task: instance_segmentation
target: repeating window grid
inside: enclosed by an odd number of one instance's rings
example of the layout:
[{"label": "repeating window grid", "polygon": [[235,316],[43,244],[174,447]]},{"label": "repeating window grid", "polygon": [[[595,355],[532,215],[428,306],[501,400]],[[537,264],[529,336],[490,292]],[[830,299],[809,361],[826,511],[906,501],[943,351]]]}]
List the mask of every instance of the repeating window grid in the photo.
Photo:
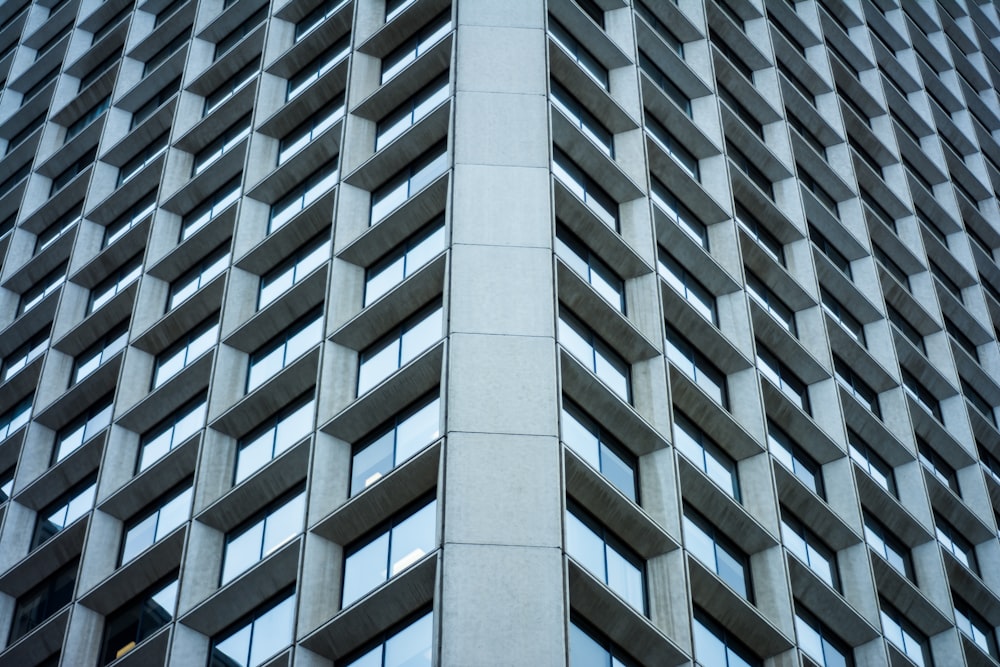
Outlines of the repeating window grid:
[{"label": "repeating window grid", "polygon": [[246,386],[247,393],[254,390],[322,341],[323,321],[320,311],[315,311],[306,315],[273,340],[250,356]]},{"label": "repeating window grid", "polygon": [[360,544],[345,547],[345,554],[341,606],[346,608],[375,588],[406,570],[436,548],[437,501],[432,499],[427,503],[406,515],[393,518],[374,535],[364,539]]},{"label": "repeating window grid", "polygon": [[108,616],[104,627],[100,665],[107,665],[127,654],[173,620],[179,586],[178,577],[176,571]]},{"label": "repeating window grid", "polygon": [[910,551],[891,531],[866,511],[864,511],[864,535],[866,543],[880,556],[900,574],[911,581],[915,581],[915,573],[912,558]]},{"label": "repeating window grid", "polygon": [[213,61],[217,61],[234,48],[245,37],[255,30],[265,19],[268,13],[268,8],[266,4],[260,8],[249,17],[220,39],[215,45]]},{"label": "repeating window grid", "polygon": [[417,31],[416,34],[382,59],[380,84],[384,84],[446,37],[452,31],[452,24],[449,10],[445,10]]},{"label": "repeating window grid", "polygon": [[262,512],[227,535],[220,578],[220,585],[225,585],[270,555],[295,538],[303,529],[305,517],[305,493],[300,487],[281,497]]},{"label": "repeating window grid", "polygon": [[764,251],[781,266],[785,266],[785,260],[783,246],[779,240],[751,213],[737,200],[735,207],[735,218],[737,222],[758,245]]},{"label": "repeating window grid", "polygon": [[615,231],[619,231],[619,210],[618,203],[593,179],[558,148],[553,148],[552,165],[552,173],[560,183],[582,200],[593,213],[606,225]]},{"label": "repeating window grid", "polygon": [[91,290],[87,313],[91,314],[106,304],[142,275],[141,256],[136,256],[116,272],[111,275]]},{"label": "repeating window grid", "polygon": [[638,62],[640,71],[646,74],[663,93],[689,118],[693,119],[693,114],[691,100],[644,51],[639,49]]},{"label": "repeating window grid", "polygon": [[825,499],[825,491],[820,464],[813,459],[788,433],[768,418],[767,423],[767,437],[770,454],[787,468],[806,486],[820,497]]},{"label": "repeating window grid", "polygon": [[763,281],[755,274],[747,270],[746,277],[746,286],[748,295],[776,320],[780,326],[793,336],[797,336],[797,331],[794,311],[769,289]]},{"label": "repeating window grid", "polygon": [[295,24],[294,39],[295,44],[299,42],[324,22],[331,17],[342,7],[348,3],[348,0],[325,0],[317,6]]},{"label": "repeating window grid", "polygon": [[997,642],[996,628],[990,623],[969,604],[953,592],[955,622],[957,627],[975,644],[982,650],[996,660],[1000,659],[1000,653]]},{"label": "repeating window grid", "polygon": [[365,291],[363,304],[364,308],[378,299],[430,261],[446,248],[444,221],[442,216],[431,222],[428,229],[419,233],[407,241],[394,251],[368,268],[366,272]]},{"label": "repeating window grid", "polygon": [[437,440],[441,436],[440,415],[440,399],[435,396],[432,400],[422,403],[417,407],[405,411],[393,419],[390,424],[376,431],[376,435],[365,439],[353,452],[351,467],[351,484],[350,495],[354,496],[377,482],[401,464]]},{"label": "repeating window grid", "polygon": [[343,118],[345,113],[345,97],[342,93],[322,109],[313,114],[305,121],[286,135],[280,140],[277,161],[277,165],[281,165],[304,148]]},{"label": "repeating window grid", "polygon": [[663,23],[644,0],[636,0],[634,6],[636,14],[644,19],[657,35],[661,37],[672,50],[682,59],[684,59],[684,44],[667,25]]},{"label": "repeating window grid", "polygon": [[4,382],[26,367],[33,361],[43,355],[48,349],[51,340],[47,329],[32,337],[28,342],[19,347],[3,358],[0,367],[0,382]]},{"label": "repeating window grid", "polygon": [[96,477],[92,475],[42,510],[38,512],[37,520],[30,547],[32,551],[40,546],[89,512],[93,508],[96,492]]},{"label": "repeating window grid", "polygon": [[943,415],[941,410],[939,401],[909,370],[904,367],[901,371],[902,386],[906,394],[933,416],[938,422],[943,423]]},{"label": "repeating window grid", "polygon": [[167,496],[159,501],[155,509],[130,522],[125,529],[119,561],[119,565],[126,564],[187,521],[190,515],[192,505],[193,489],[189,479],[181,489],[168,492]]},{"label": "repeating window grid", "polygon": [[971,405],[996,429],[997,425],[994,408],[986,398],[978,391],[964,378],[960,376],[960,384],[964,398]]},{"label": "repeating window grid", "polygon": [[551,39],[573,60],[577,63],[586,74],[605,90],[609,90],[609,78],[608,69],[560,23],[550,15],[548,21],[548,33]]},{"label": "repeating window grid", "polygon": [[791,515],[783,507],[781,522],[781,535],[784,546],[830,587],[840,591],[840,583],[835,552],[826,545],[816,534],[811,531],[800,521]]},{"label": "repeating window grid", "polygon": [[929,471],[942,483],[950,489],[957,495],[961,496],[957,475],[955,470],[923,437],[917,436],[918,458],[924,467]]},{"label": "repeating window grid", "polygon": [[336,663],[345,667],[428,667],[433,664],[434,641],[433,632],[433,612],[425,612],[415,619],[409,619],[384,633],[373,642],[368,644],[355,657],[349,656],[344,663]]},{"label": "repeating window grid", "polygon": [[78,356],[74,361],[74,366],[70,382],[71,386],[76,384],[93,373],[108,360],[126,347],[129,335],[126,322],[115,327],[99,341]]},{"label": "repeating window grid", "polygon": [[[247,65],[206,96],[202,113],[203,117],[208,115],[218,108],[224,103],[231,98],[245,86],[255,80],[260,71],[260,63],[256,61]],[[152,109],[148,112],[151,116]]]},{"label": "repeating window grid", "polygon": [[156,205],[156,199],[155,192],[150,192],[124,214],[118,218],[106,227],[101,247],[106,248],[122,238],[127,232],[143,221],[155,211]]},{"label": "repeating window grid", "polygon": [[445,144],[441,144],[430,149],[408,166],[391,178],[371,194],[370,225],[375,225],[441,175],[446,172],[449,166],[449,160]]},{"label": "repeating window grid", "polygon": [[350,54],[350,33],[348,33],[305,66],[288,80],[286,92],[286,102],[291,101],[329,72]]},{"label": "repeating window grid", "polygon": [[683,515],[683,531],[685,548],[704,565],[718,576],[741,597],[753,603],[753,592],[750,573],[749,557],[738,548],[725,534],[721,532],[704,517],[690,506],[686,506]]},{"label": "repeating window grid", "polygon": [[155,389],[180,372],[196,359],[213,348],[218,341],[219,333],[218,315],[210,318],[194,329],[191,333],[157,356],[154,366],[154,371],[151,388]]},{"label": "repeating window grid", "polygon": [[739,481],[736,461],[725,452],[703,431],[689,418],[682,413],[675,411],[674,419],[673,442],[675,449],[702,471],[728,495],[739,503],[741,497]]},{"label": "repeating window grid", "polygon": [[867,444],[864,439],[853,430],[848,427],[848,448],[850,458],[858,465],[881,487],[893,496],[897,496],[896,486],[893,468]]},{"label": "repeating window grid", "polygon": [[864,331],[864,325],[856,318],[826,289],[821,286],[821,304],[825,312],[840,325],[842,329],[862,347],[866,347],[866,341]]},{"label": "repeating window grid", "polygon": [[647,132],[656,142],[674,161],[682,170],[695,180],[701,182],[698,158],[688,150],[686,146],[677,139],[677,137],[647,112],[644,119]]},{"label": "repeating window grid", "polygon": [[361,396],[435,344],[441,338],[443,322],[443,308],[439,305],[435,305],[410,317],[395,330],[359,354],[359,365],[357,393]]},{"label": "repeating window grid", "polygon": [[29,311],[44,301],[45,298],[57,291],[66,281],[66,263],[55,269],[22,294],[19,300],[17,314],[19,316]]},{"label": "repeating window grid", "polygon": [[774,353],[758,344],[756,358],[756,366],[762,375],[772,381],[779,390],[794,404],[808,414],[811,414],[811,409],[807,386],[786,366],[779,359]]},{"label": "repeating window grid", "polygon": [[935,513],[935,535],[938,542],[944,550],[952,554],[962,564],[975,574],[980,574],[974,546],[970,541],[963,536],[961,532],[939,514]]},{"label": "repeating window grid", "polygon": [[695,664],[699,667],[762,667],[763,663],[747,646],[699,608],[695,605],[692,619],[693,641]]},{"label": "repeating window grid", "polygon": [[589,517],[582,510],[571,505],[566,511],[566,553],[623,599],[628,604],[641,614],[646,615],[645,562],[623,542],[602,525]]},{"label": "repeating window grid", "polygon": [[932,665],[927,638],[907,619],[896,609],[883,599],[880,599],[880,617],[883,635],[890,643],[902,652],[918,667],[923,667]]},{"label": "repeating window grid", "polygon": [[167,303],[167,311],[172,310],[178,305],[192,296],[213,279],[228,269],[231,256],[227,246],[223,245],[219,247],[198,265],[171,283]]},{"label": "repeating window grid", "polygon": [[627,403],[631,403],[630,367],[626,361],[621,357],[605,342],[577,318],[565,311],[560,313],[557,324],[557,337],[560,343],[581,363],[599,378],[617,395]]},{"label": "repeating window grid", "polygon": [[670,189],[656,177],[651,174],[650,179],[651,184],[650,197],[654,205],[671,220],[675,222],[681,230],[706,251],[710,251],[710,245],[707,227],[684,204],[680,202]]},{"label": "repeating window grid", "polygon": [[717,324],[717,316],[715,295],[694,276],[671,254],[663,247],[659,245],[657,267],[659,275],[674,289],[701,315],[714,324]]},{"label": "repeating window grid", "polygon": [[33,395],[21,401],[2,415],[0,415],[0,442],[12,435],[29,422],[32,408]]},{"label": "repeating window grid", "polygon": [[39,626],[61,609],[65,607],[73,600],[76,581],[76,572],[79,566],[79,558],[75,558],[44,579],[38,584],[17,598],[14,606],[12,627],[8,639],[8,646],[13,644]]},{"label": "repeating window grid", "polygon": [[196,176],[203,172],[228,152],[250,135],[251,129],[251,121],[250,114],[248,113],[237,120],[218,137],[194,155],[191,176]]},{"label": "repeating window grid", "polygon": [[51,246],[65,234],[75,228],[77,224],[82,218],[83,202],[81,201],[65,213],[39,233],[36,239],[34,254],[36,256]]},{"label": "repeating window grid", "polygon": [[56,444],[53,454],[52,466],[64,459],[110,425],[113,412],[112,396],[108,395],[96,401],[93,406],[57,433]]},{"label": "repeating window grid", "polygon": [[448,75],[442,74],[402,104],[379,121],[376,126],[375,150],[379,151],[414,125],[436,108],[448,98],[450,93]]},{"label": "repeating window grid", "polygon": [[329,231],[323,231],[285,261],[261,277],[259,289],[257,306],[258,310],[264,308],[329,260],[331,249],[331,245]]},{"label": "repeating window grid", "polygon": [[614,145],[613,134],[577,99],[564,87],[554,80],[550,83],[550,99],[554,107],[558,109],[586,136],[608,157],[614,159]]},{"label": "repeating window grid", "polygon": [[671,325],[667,323],[665,342],[667,359],[679,368],[698,386],[720,406],[728,409],[728,395],[726,375],[717,367],[685,337]]},{"label": "repeating window grid", "polygon": [[339,181],[338,156],[321,166],[300,184],[271,206],[267,230],[269,235],[289,222],[300,212],[307,208],[335,186]]},{"label": "repeating window grid", "polygon": [[596,629],[592,629],[590,625],[574,615],[570,621],[569,634],[569,664],[573,666],[582,665],[599,665],[603,667],[636,667],[637,663],[621,648],[602,636]]},{"label": "repeating window grid", "polygon": [[839,356],[834,353],[834,374],[841,386],[862,403],[875,416],[881,419],[880,405],[877,392],[868,385],[853,369],[850,365]]},{"label": "repeating window grid", "polygon": [[207,404],[205,395],[201,395],[179,408],[158,425],[141,436],[136,472],[141,472],[163,457],[203,428],[206,422]]},{"label": "repeating window grid", "polygon": [[217,637],[212,639],[209,660],[211,665],[241,665],[257,667],[266,663],[272,657],[287,647],[294,640],[295,620],[295,590],[289,590],[279,594],[223,632]]},{"label": "repeating window grid", "polygon": [[822,667],[853,667],[854,663],[852,650],[824,624],[812,614],[797,606],[795,612],[795,626],[799,649],[812,660]]},{"label": "repeating window grid", "polygon": [[137,175],[147,166],[167,151],[168,145],[168,132],[164,132],[141,150],[141,151],[119,168],[117,182],[117,186],[120,187],[132,179]]},{"label": "repeating window grid", "polygon": [[625,295],[624,282],[582,241],[560,225],[557,229],[555,249],[557,255],[588,283],[606,300],[620,312],[625,313]]},{"label": "repeating window grid", "polygon": [[561,412],[561,434],[563,442],[585,461],[598,471],[614,486],[633,502],[638,502],[637,463],[634,456],[627,454],[623,446],[601,428],[594,420],[589,418],[579,408],[566,402]]},{"label": "repeating window grid", "polygon": [[311,433],[313,429],[315,403],[313,397],[299,399],[273,417],[238,442],[234,475],[234,484],[239,484]]}]

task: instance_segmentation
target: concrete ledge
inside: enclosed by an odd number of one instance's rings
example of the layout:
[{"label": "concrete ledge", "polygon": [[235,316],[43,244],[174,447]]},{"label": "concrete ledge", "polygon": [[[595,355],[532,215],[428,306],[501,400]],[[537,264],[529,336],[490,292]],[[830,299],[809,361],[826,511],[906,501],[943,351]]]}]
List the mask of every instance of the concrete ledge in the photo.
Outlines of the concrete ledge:
[{"label": "concrete ledge", "polygon": [[576,96],[585,107],[613,133],[620,133],[639,128],[639,124],[607,91],[600,86],[588,75],[561,48],[549,40],[550,74]]},{"label": "concrete ledge", "polygon": [[358,51],[376,58],[383,58],[390,53],[398,46],[413,36],[415,29],[423,26],[450,7],[451,3],[447,0],[418,0],[405,9],[379,28],[374,34],[357,47]]},{"label": "concrete ledge", "polygon": [[858,493],[863,509],[880,520],[884,524],[892,527],[893,533],[907,546],[911,548],[935,539],[925,526],[921,523],[900,504],[898,500],[892,497],[867,474],[852,461]]},{"label": "concrete ledge", "polygon": [[0,576],[0,590],[15,598],[19,597],[81,553],[91,514],[89,513],[58,533]]},{"label": "concrete ledge", "polygon": [[791,511],[794,516],[814,533],[822,536],[822,541],[835,551],[839,551],[864,540],[852,530],[837,513],[810,490],[790,471],[775,460],[773,468],[780,503]]},{"label": "concrete ledge", "polygon": [[409,459],[399,464],[379,481],[350,499],[312,527],[311,531],[340,545],[347,545],[417,499],[436,486],[442,461],[443,438],[430,445]]},{"label": "concrete ledge", "polygon": [[[869,548],[875,581],[879,594],[885,597],[898,609],[904,612],[924,634],[932,636],[951,627],[951,621],[911,581],[903,576],[882,557]],[[995,605],[995,599],[991,594],[990,599]],[[963,589],[964,594],[969,589]],[[976,608],[983,609],[978,604]]]},{"label": "concrete ledge", "polygon": [[176,400],[176,408],[199,393],[208,383],[214,360],[216,348],[213,348],[192,362],[166,382],[150,392],[116,421],[118,424],[139,434],[157,423],[163,417],[164,397]]},{"label": "concrete ledge", "polygon": [[761,453],[765,448],[737,422],[734,417],[699,387],[682,371],[670,363],[669,376],[672,399],[676,407],[696,423],[732,457],[738,461]]},{"label": "concrete ledge", "polygon": [[134,477],[105,499],[98,499],[98,509],[123,521],[127,520],[136,512],[173,487],[186,477],[193,475],[197,461],[203,432],[199,430],[197,434],[176,446],[152,465]]},{"label": "concrete ledge", "polygon": [[221,340],[224,344],[246,353],[251,354],[288,327],[288,323],[295,322],[323,302],[327,289],[327,280],[330,263],[326,262],[294,285],[265,307],[257,312]]},{"label": "concrete ledge", "polygon": [[450,66],[454,49],[454,31],[431,47],[410,64],[382,85],[377,90],[351,109],[352,113],[368,120],[377,121],[384,117],[438,75],[448,70]]},{"label": "concrete ledge", "polygon": [[862,617],[858,611],[839,594],[818,577],[809,567],[790,554],[787,554],[787,563],[791,581],[792,591],[796,600],[816,615],[840,637],[853,646],[859,646],[880,636],[881,632]]},{"label": "concrete ledge", "polygon": [[46,620],[0,654],[0,662],[11,665],[22,665],[35,664],[56,653],[61,649],[68,624],[72,605],[67,606]]},{"label": "concrete ledge", "polygon": [[626,647],[630,654],[647,665],[679,665],[687,663],[690,659],[670,639],[606,586],[572,559],[567,557],[568,582],[570,606],[592,624],[599,628],[617,645]]},{"label": "concrete ledge", "polygon": [[440,550],[435,550],[400,574],[392,578],[340,613],[301,641],[302,646],[330,659],[340,658],[409,615],[432,602],[437,587],[440,567]]},{"label": "concrete ledge", "polygon": [[432,111],[419,120],[402,134],[376,153],[350,173],[343,181],[349,184],[371,192],[443,139],[447,138],[451,115],[451,96]]}]

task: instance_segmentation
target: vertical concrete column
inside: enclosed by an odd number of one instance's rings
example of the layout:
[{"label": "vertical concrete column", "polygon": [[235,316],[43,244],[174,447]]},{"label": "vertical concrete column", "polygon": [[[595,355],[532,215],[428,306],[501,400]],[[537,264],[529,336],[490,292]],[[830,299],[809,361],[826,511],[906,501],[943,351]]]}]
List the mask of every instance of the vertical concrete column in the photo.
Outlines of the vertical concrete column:
[{"label": "vertical concrete column", "polygon": [[556,665],[565,663],[565,601],[561,537],[562,496],[560,444],[558,439],[554,294],[547,101],[545,16],[543,3],[532,0],[463,0],[458,3],[455,102],[451,269],[447,300],[451,306],[447,376],[447,437],[443,483],[444,513],[441,603],[441,665]]}]

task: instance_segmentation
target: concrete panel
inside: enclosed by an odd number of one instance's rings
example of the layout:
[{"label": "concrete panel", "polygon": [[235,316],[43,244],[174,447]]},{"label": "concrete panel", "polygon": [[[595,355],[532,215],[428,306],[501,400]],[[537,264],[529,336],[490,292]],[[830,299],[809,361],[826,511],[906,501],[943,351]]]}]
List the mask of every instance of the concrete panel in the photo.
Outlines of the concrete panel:
[{"label": "concrete panel", "polygon": [[483,27],[476,26],[462,26],[458,32],[457,48],[459,53],[456,78],[458,91],[474,91],[520,93],[544,95],[547,87],[545,61],[545,32],[541,29]]},{"label": "concrete panel", "polygon": [[539,289],[539,285],[551,285],[553,280],[551,252],[545,249],[455,245],[452,251],[452,270],[455,277],[451,286],[451,331],[462,333],[491,333],[509,335],[554,336],[553,296],[549,290]]},{"label": "concrete panel", "polygon": [[446,545],[443,566],[441,636],[442,666],[475,665],[566,665],[562,553],[557,549],[494,546]]},{"label": "concrete panel", "polygon": [[467,0],[458,5],[458,21],[460,25],[495,26],[501,27],[538,28],[543,27],[545,16],[543,9],[544,5],[534,0],[507,0],[501,3],[494,0]]},{"label": "concrete panel", "polygon": [[551,248],[552,230],[550,192],[550,172],[548,168],[525,168],[473,165],[456,165],[454,169],[454,190],[457,196],[452,200],[453,243],[475,243],[497,245],[517,245]]},{"label": "concrete panel", "polygon": [[[562,541],[559,442],[555,437],[533,437],[470,433],[458,433],[450,436],[447,442],[445,481],[448,501],[445,505],[445,542],[481,543],[559,547]],[[500,517],[517,518],[510,521],[493,520]]]},{"label": "concrete panel", "polygon": [[547,435],[557,435],[557,409],[555,347],[554,339],[460,334],[451,336],[448,389],[449,431]]},{"label": "concrete panel", "polygon": [[532,94],[520,95],[468,92],[457,95],[455,127],[456,164],[466,163],[545,167],[549,161],[547,102],[545,96]]}]

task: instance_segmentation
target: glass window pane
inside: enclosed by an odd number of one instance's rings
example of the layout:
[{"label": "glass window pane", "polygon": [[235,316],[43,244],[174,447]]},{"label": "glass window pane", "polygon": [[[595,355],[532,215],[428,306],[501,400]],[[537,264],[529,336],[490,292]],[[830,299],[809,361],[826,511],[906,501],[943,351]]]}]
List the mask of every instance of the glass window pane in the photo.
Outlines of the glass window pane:
[{"label": "glass window pane", "polygon": [[122,555],[122,563],[128,562],[139,553],[154,543],[157,517],[155,514],[148,517],[134,526],[126,533]]},{"label": "glass window pane", "polygon": [[604,545],[603,540],[574,515],[567,512],[566,519],[566,547],[567,553],[589,570],[601,581],[605,581]]},{"label": "glass window pane", "polygon": [[609,587],[621,596],[638,611],[644,612],[644,599],[643,578],[641,570],[620,554],[610,547],[607,547],[607,583]]},{"label": "glass window pane", "polygon": [[230,539],[226,546],[221,580],[223,585],[248,569],[259,560],[264,529],[263,522],[258,522],[243,533],[234,538]]},{"label": "glass window pane", "polygon": [[391,542],[390,565],[390,576],[396,575],[433,550],[436,536],[435,524],[436,518],[436,503],[432,502],[393,528]]},{"label": "glass window pane", "polygon": [[303,494],[299,494],[284,505],[271,513],[266,520],[261,558],[265,558],[297,535],[302,529],[305,506],[305,499]]},{"label": "glass window pane", "polygon": [[294,629],[295,598],[293,596],[286,599],[254,621],[252,643],[250,655],[250,667],[256,667],[291,643]]},{"label": "glass window pane", "polygon": [[442,320],[442,310],[438,308],[403,334],[401,343],[400,366],[404,365],[437,342],[441,338]]},{"label": "glass window pane", "polygon": [[247,667],[249,658],[251,635],[251,626],[243,628],[233,635],[215,645],[213,649],[211,667]]},{"label": "glass window pane", "polygon": [[436,399],[420,409],[401,423],[397,429],[395,465],[398,465],[437,439],[440,435],[439,400]]},{"label": "glass window pane", "polygon": [[570,630],[570,667],[611,667],[611,657],[606,649],[575,625],[571,623]]},{"label": "glass window pane", "polygon": [[390,431],[371,444],[356,453],[353,458],[352,465],[352,472],[351,495],[355,494],[374,483],[393,468],[393,446],[394,432]]},{"label": "glass window pane", "polygon": [[385,667],[431,667],[432,647],[433,618],[431,614],[427,614],[389,639],[386,643],[385,650]]},{"label": "glass window pane", "polygon": [[358,391],[359,395],[367,391],[393,373],[399,367],[399,348],[400,342],[397,338],[387,342],[384,347],[368,353],[364,355],[361,361],[359,371]]},{"label": "glass window pane", "polygon": [[380,584],[388,578],[387,568],[389,545],[389,534],[383,534],[346,558],[344,566],[344,584],[342,598],[342,605],[346,607]]}]

